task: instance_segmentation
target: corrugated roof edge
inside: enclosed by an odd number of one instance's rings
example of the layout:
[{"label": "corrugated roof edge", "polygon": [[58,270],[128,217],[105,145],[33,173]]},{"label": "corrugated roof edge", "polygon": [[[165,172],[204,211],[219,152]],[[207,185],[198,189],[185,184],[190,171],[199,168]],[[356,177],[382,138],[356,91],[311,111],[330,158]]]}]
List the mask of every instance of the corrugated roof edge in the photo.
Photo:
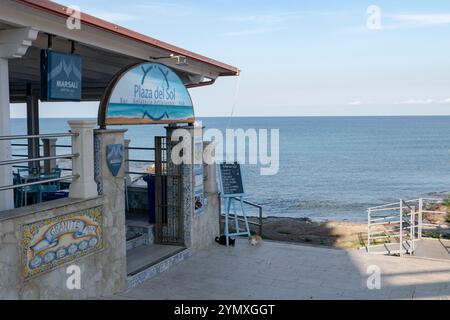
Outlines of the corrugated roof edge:
[{"label": "corrugated roof edge", "polygon": [[[198,61],[223,69],[226,71],[220,73],[221,76],[237,76],[241,73],[238,68],[190,51],[150,37],[120,26],[90,15],[85,13],[81,13],[81,21],[86,24],[121,36],[153,46],[169,51],[175,54],[179,54]],[[67,12],[68,7],[48,0],[14,0],[15,2],[47,12],[61,16],[67,17],[71,16]]]}]

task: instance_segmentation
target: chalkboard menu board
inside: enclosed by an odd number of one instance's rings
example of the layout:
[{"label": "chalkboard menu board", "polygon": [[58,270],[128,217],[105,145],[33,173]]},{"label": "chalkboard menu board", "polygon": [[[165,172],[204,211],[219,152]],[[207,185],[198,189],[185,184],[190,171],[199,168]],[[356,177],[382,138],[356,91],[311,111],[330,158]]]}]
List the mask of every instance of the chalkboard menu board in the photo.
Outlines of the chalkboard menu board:
[{"label": "chalkboard menu board", "polygon": [[240,195],[244,194],[244,191],[240,166],[240,164],[236,163],[223,163],[219,165],[219,168],[222,186],[222,192],[224,196],[229,195]]}]

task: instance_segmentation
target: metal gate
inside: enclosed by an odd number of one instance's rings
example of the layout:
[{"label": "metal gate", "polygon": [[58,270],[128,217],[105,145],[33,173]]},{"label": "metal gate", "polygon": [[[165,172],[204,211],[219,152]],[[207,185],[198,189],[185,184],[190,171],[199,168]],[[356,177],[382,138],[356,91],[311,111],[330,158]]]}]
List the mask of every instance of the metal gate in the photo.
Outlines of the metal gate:
[{"label": "metal gate", "polygon": [[156,207],[155,242],[159,244],[184,245],[184,232],[183,228],[184,224],[183,213],[183,186],[182,165],[175,165],[170,162],[170,153],[173,146],[172,143],[168,143],[167,137],[157,136],[155,138],[155,192]]}]

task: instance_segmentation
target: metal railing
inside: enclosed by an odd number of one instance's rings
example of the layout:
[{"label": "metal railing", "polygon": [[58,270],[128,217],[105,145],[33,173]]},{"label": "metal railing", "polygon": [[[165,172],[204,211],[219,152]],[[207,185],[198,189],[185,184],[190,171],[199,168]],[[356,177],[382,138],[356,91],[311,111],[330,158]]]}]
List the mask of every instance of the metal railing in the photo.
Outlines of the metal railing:
[{"label": "metal railing", "polygon": [[11,140],[22,140],[34,138],[50,138],[67,137],[71,137],[78,136],[78,133],[74,133],[69,132],[69,133],[48,134],[32,135],[16,135],[4,136],[0,136],[0,141]]},{"label": "metal railing", "polygon": [[62,177],[59,178],[45,179],[33,182],[26,183],[0,187],[0,191],[4,191],[14,189],[26,187],[28,186],[39,185],[47,183],[62,181],[75,179],[80,177],[80,175],[76,174],[78,175],[69,175]]},{"label": "metal railing", "polygon": [[[125,146],[125,158],[124,160],[126,164],[128,169],[125,172],[125,174],[130,175],[138,175],[139,177],[130,180],[134,183],[141,179],[147,174],[150,172],[134,171],[129,168],[129,164],[132,163],[142,163],[155,164],[155,160],[153,159],[144,158],[140,159],[136,159],[136,155],[134,158],[130,158],[130,151],[151,151],[155,152],[156,148],[154,147],[137,147]],[[166,151],[166,148],[163,148],[162,151]],[[166,161],[162,161],[162,163],[166,163]]]},{"label": "metal railing", "polygon": [[[79,153],[72,153],[68,154],[64,154],[60,155],[39,157],[31,158],[21,159],[6,160],[0,161],[0,166],[5,166],[25,163],[47,161],[61,159],[72,159],[79,157]],[[5,186],[0,186],[0,191],[4,191],[9,190],[23,188],[28,186],[39,185],[54,182],[70,180],[74,179],[79,178],[79,174],[74,174],[61,177],[48,179],[44,179],[36,181],[24,183]],[[37,138],[45,139],[47,138],[70,137],[76,137],[80,134],[70,132],[68,133],[42,134],[38,135],[20,135],[0,136],[0,141],[15,140],[21,140]],[[24,146],[28,146],[28,144],[10,144],[13,145]],[[25,157],[25,155],[12,155],[18,157]],[[29,168],[24,166],[13,166],[16,167],[20,167]],[[71,146],[64,146],[65,147],[73,147]]]},{"label": "metal railing", "polygon": [[[401,255],[405,253],[412,255],[414,253],[417,241],[423,238],[422,230],[424,225],[432,225],[423,223],[423,213],[445,213],[439,211],[429,210],[425,209],[431,204],[438,204],[443,202],[443,199],[429,198],[420,198],[409,200],[401,200],[396,202],[368,208],[367,212],[368,216],[367,239],[367,244],[366,248],[369,253],[387,254],[397,254]],[[378,239],[384,242],[380,244],[377,244]],[[395,245],[398,240],[398,249],[395,249]],[[380,249],[381,246],[381,250],[372,251],[372,249]]]},{"label": "metal railing", "polygon": [[[259,235],[262,236],[263,228],[263,208],[262,206],[252,202],[246,200],[242,200],[243,203],[250,206],[255,208],[258,209],[258,217],[257,215],[258,222],[253,221],[248,219],[248,223],[252,225],[257,226]],[[222,198],[220,192],[218,193],[219,201],[220,223],[222,227],[222,220],[225,216],[225,215],[222,211],[221,200]],[[237,215],[238,219],[238,221],[243,222],[245,222],[245,218],[241,215]],[[232,215],[230,215],[228,219],[233,220],[236,218]],[[240,201],[239,197],[234,199]]]},{"label": "metal railing", "polygon": [[[57,154],[57,148],[61,148],[65,149],[72,148],[72,144],[57,144],[56,142],[57,138],[54,136],[62,137],[75,136],[79,135],[77,134],[72,135],[69,131],[69,133],[55,134],[46,134],[40,135],[42,138],[42,143],[38,144],[39,152],[45,156],[52,156]],[[56,165],[56,159],[52,160],[44,160],[44,169],[47,171],[51,171]],[[28,158],[29,156],[28,154],[24,154],[14,153],[14,148],[11,156],[14,158]],[[27,143],[11,143],[11,147],[28,147],[31,146]],[[18,165],[14,165],[13,168],[24,169],[30,166]],[[61,167],[60,168],[62,171],[71,172],[73,168]],[[50,140],[54,140],[53,144]]]},{"label": "metal railing", "polygon": [[24,159],[10,160],[0,161],[0,166],[5,165],[10,165],[24,163],[50,160],[63,159],[72,159],[79,156],[78,152],[75,154],[68,154],[53,156],[44,157],[30,158]]}]

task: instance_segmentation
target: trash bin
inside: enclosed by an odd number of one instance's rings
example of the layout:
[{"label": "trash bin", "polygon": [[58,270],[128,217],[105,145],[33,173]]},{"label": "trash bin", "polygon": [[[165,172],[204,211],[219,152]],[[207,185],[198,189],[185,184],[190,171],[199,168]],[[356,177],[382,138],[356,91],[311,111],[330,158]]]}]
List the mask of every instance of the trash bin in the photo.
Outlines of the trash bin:
[{"label": "trash bin", "polygon": [[156,206],[155,199],[155,175],[153,174],[148,174],[142,178],[147,183],[147,187],[148,207],[149,223],[151,224],[155,224],[155,210]]}]

